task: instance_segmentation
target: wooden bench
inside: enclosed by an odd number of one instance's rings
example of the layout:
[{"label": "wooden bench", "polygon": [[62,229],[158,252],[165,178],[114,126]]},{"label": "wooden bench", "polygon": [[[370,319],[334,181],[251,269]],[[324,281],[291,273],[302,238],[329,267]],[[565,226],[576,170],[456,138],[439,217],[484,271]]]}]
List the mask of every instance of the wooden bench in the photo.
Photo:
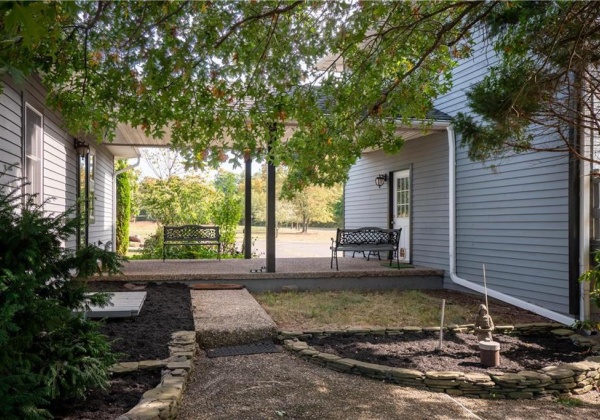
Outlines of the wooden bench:
[{"label": "wooden bench", "polygon": [[219,226],[194,225],[184,225],[180,226],[164,226],[163,262],[165,261],[166,255],[166,248],[169,246],[195,245],[208,246],[217,246],[218,260],[221,260],[221,247]]},{"label": "wooden bench", "polygon": [[401,229],[386,229],[371,227],[366,227],[355,229],[337,229],[336,239],[331,238],[332,244],[330,248],[332,253],[330,267],[333,268],[333,262],[335,258],[336,270],[339,271],[337,253],[342,252],[391,252],[390,267],[393,261],[393,253],[395,253],[397,262],[399,265],[399,244]]}]

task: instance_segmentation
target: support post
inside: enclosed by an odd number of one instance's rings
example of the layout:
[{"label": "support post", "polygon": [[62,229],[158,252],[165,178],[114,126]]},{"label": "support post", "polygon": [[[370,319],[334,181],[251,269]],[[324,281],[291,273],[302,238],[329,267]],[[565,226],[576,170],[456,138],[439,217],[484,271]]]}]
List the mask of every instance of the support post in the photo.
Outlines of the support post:
[{"label": "support post", "polygon": [[273,273],[276,272],[276,218],[275,214],[276,204],[276,169],[270,158],[272,144],[274,140],[274,135],[275,127],[273,126],[270,131],[270,136],[269,140],[267,164],[267,185],[266,234],[266,264],[267,272]]},{"label": "support post", "polygon": [[252,200],[252,186],[251,182],[252,178],[252,159],[249,153],[245,155],[245,214],[244,218],[245,222],[244,231],[244,259],[252,259],[252,240],[251,236],[252,216],[251,206]]}]

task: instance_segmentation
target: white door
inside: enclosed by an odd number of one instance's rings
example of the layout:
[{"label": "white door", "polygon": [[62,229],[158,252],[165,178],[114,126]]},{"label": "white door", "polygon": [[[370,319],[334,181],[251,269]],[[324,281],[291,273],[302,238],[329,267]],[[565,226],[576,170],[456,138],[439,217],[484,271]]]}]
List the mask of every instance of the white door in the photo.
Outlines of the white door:
[{"label": "white door", "polygon": [[402,229],[400,238],[399,257],[400,261],[410,262],[410,218],[411,202],[410,179],[410,170],[404,170],[393,173],[393,229]]}]

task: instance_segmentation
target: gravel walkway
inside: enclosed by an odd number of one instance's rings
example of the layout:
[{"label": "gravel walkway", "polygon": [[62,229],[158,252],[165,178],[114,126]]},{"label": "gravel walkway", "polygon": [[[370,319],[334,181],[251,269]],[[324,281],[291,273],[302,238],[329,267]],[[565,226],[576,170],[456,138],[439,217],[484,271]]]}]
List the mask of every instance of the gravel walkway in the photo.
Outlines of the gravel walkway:
[{"label": "gravel walkway", "polygon": [[[358,419],[526,419],[569,419],[596,418],[600,408],[597,392],[587,397],[584,406],[575,408],[560,405],[553,400],[537,401],[495,401],[454,398],[445,394],[428,392],[337,372],[311,364],[288,353],[208,358],[200,351],[178,415],[179,420],[228,419],[328,419],[335,420]],[[196,329],[202,335],[214,338],[221,335],[244,337],[244,332],[263,322],[262,314],[255,313],[260,307],[245,290],[237,291],[192,291],[192,297]]]},{"label": "gravel walkway", "polygon": [[225,419],[321,419],[325,420],[370,419],[530,419],[537,418],[546,420],[596,418],[600,409],[600,400],[597,393],[588,393],[584,407],[566,407],[551,400],[493,401],[451,397],[445,394],[433,393],[389,384],[366,378],[340,373],[308,363],[288,353],[214,358],[199,357],[178,418],[182,420]]},{"label": "gravel walkway", "polygon": [[197,360],[194,376],[186,392],[183,405],[178,416],[179,420],[220,419],[278,419],[282,418],[301,419],[389,419],[403,418],[418,419],[431,418],[432,411],[438,412],[437,419],[462,419],[475,418],[462,408],[448,400],[445,395],[416,391],[360,377],[343,374],[314,366],[287,353],[281,353],[208,359],[203,357]]}]

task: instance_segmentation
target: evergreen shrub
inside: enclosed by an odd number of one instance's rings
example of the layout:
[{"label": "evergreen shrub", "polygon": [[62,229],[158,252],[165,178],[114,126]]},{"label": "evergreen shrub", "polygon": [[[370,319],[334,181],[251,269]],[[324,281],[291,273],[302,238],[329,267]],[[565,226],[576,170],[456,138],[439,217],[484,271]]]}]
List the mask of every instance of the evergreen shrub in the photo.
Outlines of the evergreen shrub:
[{"label": "evergreen shrub", "polygon": [[72,311],[87,304],[105,304],[110,296],[106,294],[86,295],[86,283],[81,279],[105,271],[117,273],[121,260],[116,254],[93,246],[87,246],[76,252],[63,247],[75,236],[79,221],[69,212],[57,215],[44,213],[43,206],[35,203],[32,196],[23,196],[20,188],[0,186],[0,419],[47,418],[51,416],[47,408],[75,398],[83,398],[87,389],[107,387],[109,375],[108,369],[116,360],[105,337],[97,330],[97,324]]}]

